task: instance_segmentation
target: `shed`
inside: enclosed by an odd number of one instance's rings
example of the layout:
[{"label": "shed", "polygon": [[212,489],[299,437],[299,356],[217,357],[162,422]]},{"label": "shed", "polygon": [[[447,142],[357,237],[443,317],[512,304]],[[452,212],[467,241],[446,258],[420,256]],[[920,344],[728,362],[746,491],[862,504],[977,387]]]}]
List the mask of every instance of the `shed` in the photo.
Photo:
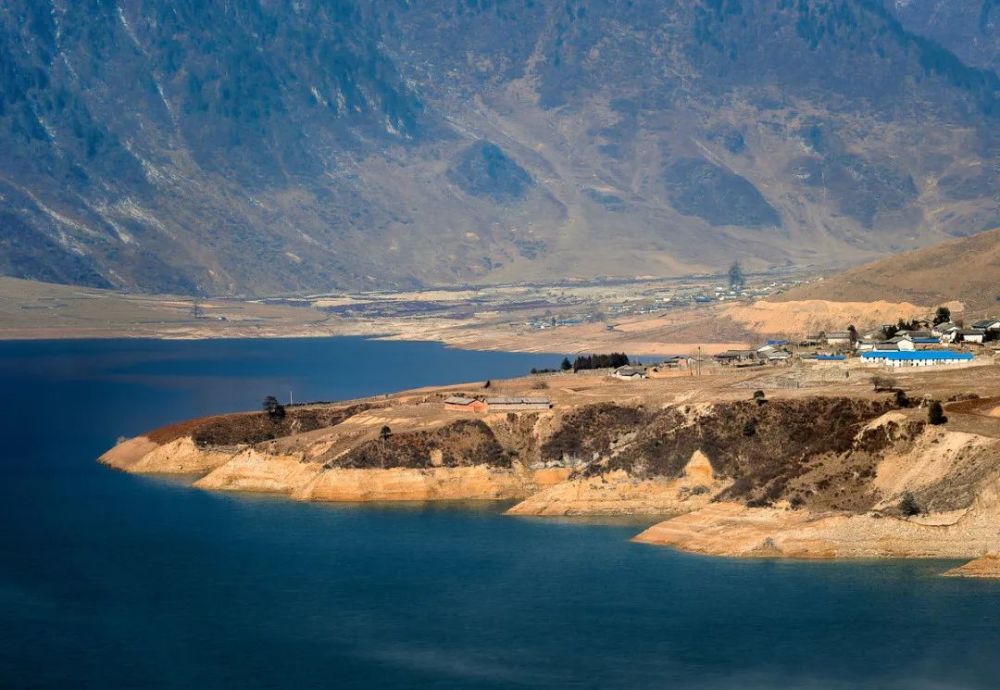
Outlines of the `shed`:
[{"label": "shed", "polygon": [[632,366],[621,366],[613,372],[613,376],[620,379],[627,380],[639,380],[647,378],[647,376],[645,368]]},{"label": "shed", "polygon": [[487,411],[488,407],[486,403],[482,400],[463,396],[450,396],[444,400],[444,405],[446,409],[456,411],[461,411],[479,413],[483,413]]},{"label": "shed", "polygon": [[547,398],[525,397],[492,397],[485,400],[489,412],[514,411],[530,411],[547,410],[552,408],[552,404]]}]

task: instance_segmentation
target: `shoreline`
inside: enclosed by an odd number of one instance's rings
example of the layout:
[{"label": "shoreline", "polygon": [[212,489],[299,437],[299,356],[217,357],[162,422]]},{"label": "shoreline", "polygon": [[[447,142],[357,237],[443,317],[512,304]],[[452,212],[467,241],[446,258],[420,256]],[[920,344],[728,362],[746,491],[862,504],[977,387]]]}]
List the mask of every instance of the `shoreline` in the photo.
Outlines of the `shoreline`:
[{"label": "shoreline", "polygon": [[[478,384],[432,387],[390,394],[377,400],[294,406],[277,422],[260,413],[239,413],[183,422],[123,442],[100,457],[102,463],[129,473],[198,476],[191,484],[205,490],[265,493],[299,501],[359,503],[450,501],[512,501],[506,514],[542,518],[629,519],[645,528],[633,540],[717,557],[845,559],[921,558],[969,561],[948,571],[953,576],[1000,577],[993,554],[1000,552],[1000,420],[1000,398],[948,406],[952,421],[942,427],[927,426],[920,410],[895,407],[886,395],[873,394],[863,381],[815,379],[813,389],[772,390],[764,407],[748,399],[762,373],[736,370],[693,379],[685,372],[637,382],[622,382],[601,372],[526,377],[493,382],[504,395],[543,395],[552,402],[548,411],[481,413],[446,410],[442,401],[449,395],[468,395]],[[908,388],[940,391],[968,385],[960,371],[906,373]],[[1000,366],[977,368],[976,384],[987,392],[1000,382]],[[913,518],[899,513],[896,506],[909,494],[925,507]],[[748,438],[739,419],[756,419],[756,434]],[[838,425],[818,428],[812,419],[837,419]]]}]

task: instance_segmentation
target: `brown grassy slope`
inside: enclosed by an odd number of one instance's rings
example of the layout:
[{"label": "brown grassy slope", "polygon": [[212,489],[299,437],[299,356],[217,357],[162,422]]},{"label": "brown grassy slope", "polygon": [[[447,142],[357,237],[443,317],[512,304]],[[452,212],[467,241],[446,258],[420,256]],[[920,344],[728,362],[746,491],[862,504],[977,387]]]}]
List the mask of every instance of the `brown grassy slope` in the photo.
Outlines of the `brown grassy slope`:
[{"label": "brown grassy slope", "polygon": [[1000,304],[997,299],[1000,294],[1000,228],[969,237],[905,253],[858,267],[821,281],[794,288],[768,300],[778,302],[818,299],[840,302],[869,302],[881,300],[929,305],[936,305],[956,299],[965,304],[967,318],[990,312],[1000,312]]}]

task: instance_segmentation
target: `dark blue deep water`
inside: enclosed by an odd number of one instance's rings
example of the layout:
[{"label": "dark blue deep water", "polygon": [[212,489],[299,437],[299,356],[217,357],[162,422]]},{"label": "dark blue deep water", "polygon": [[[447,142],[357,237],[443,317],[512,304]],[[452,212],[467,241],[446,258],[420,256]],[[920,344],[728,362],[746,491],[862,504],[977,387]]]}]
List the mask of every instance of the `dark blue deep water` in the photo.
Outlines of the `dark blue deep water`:
[{"label": "dark blue deep water", "polygon": [[207,413],[256,407],[267,393],[285,397],[291,387],[299,400],[344,398],[433,383],[508,376],[559,362],[555,356],[460,352],[428,344],[367,342],[357,339],[265,341],[0,343],[0,687],[341,688],[575,687],[580,688],[1000,688],[1000,583],[936,578],[949,563],[834,563],[746,562],[695,557],[628,542],[638,525],[507,518],[496,505],[347,506],[303,504],[267,497],[204,493],[174,481],[130,476],[99,467],[93,460],[120,435],[130,435],[170,421]]}]

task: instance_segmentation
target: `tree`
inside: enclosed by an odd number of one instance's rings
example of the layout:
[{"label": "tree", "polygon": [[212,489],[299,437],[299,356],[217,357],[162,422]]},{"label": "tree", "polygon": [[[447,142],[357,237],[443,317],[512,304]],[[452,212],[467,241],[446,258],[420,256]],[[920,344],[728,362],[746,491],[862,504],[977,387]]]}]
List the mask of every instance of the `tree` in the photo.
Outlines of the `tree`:
[{"label": "tree", "polygon": [[748,438],[753,437],[756,433],[756,425],[752,420],[748,420],[743,426],[742,431],[743,436]]},{"label": "tree", "polygon": [[275,396],[267,396],[264,400],[262,407],[264,411],[273,423],[282,420],[286,415],[285,407],[279,403]]},{"label": "tree", "polygon": [[951,319],[951,313],[949,308],[945,306],[939,306],[936,311],[932,324],[936,326],[942,323],[948,323]]},{"label": "tree", "polygon": [[944,414],[942,404],[938,401],[932,401],[928,407],[928,423],[932,425],[939,425],[947,422],[947,418]]},{"label": "tree", "polygon": [[563,371],[567,371],[573,368],[572,364],[568,357],[565,357],[562,361],[560,368]]},{"label": "tree", "polygon": [[922,510],[912,493],[907,492],[903,495],[899,505],[900,513],[905,516],[910,517],[918,515],[922,513]]},{"label": "tree", "polygon": [[857,329],[852,323],[847,329],[850,339],[852,345],[857,343],[859,339],[859,335]]},{"label": "tree", "polygon": [[756,390],[753,394],[753,399],[759,406],[764,404],[767,402],[765,394],[763,390]]},{"label": "tree", "polygon": [[381,427],[379,435],[382,442],[386,442],[392,435],[392,430],[387,424]]},{"label": "tree", "polygon": [[896,380],[888,376],[876,375],[871,378],[873,386],[875,392],[890,391],[896,387]]},{"label": "tree", "polygon": [[880,329],[884,339],[888,340],[894,337],[899,330],[900,330],[898,326],[890,324],[886,324]]},{"label": "tree", "polygon": [[745,279],[739,262],[737,259],[731,266],[728,272],[730,289],[736,291],[742,290],[745,284]]},{"label": "tree", "polygon": [[901,408],[906,408],[910,406],[910,401],[906,393],[901,389],[896,389],[895,394],[895,401],[897,406]]},{"label": "tree", "polygon": [[489,389],[491,386],[491,381],[487,379],[483,386],[484,389]]}]

